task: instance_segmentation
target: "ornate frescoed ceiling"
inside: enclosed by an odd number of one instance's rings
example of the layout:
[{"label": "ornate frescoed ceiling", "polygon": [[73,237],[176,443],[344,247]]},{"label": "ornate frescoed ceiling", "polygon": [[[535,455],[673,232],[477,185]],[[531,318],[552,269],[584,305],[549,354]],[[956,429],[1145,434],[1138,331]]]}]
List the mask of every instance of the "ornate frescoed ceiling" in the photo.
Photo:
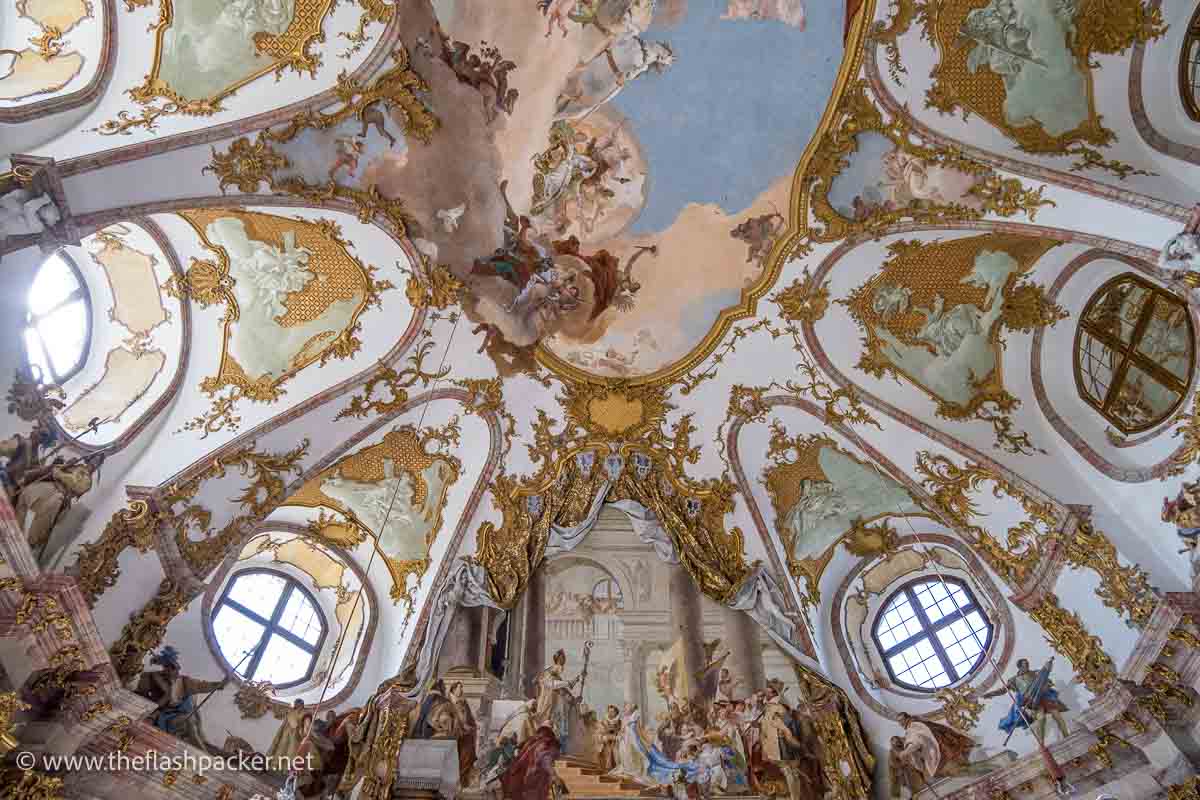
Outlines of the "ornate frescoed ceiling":
[{"label": "ornate frescoed ceiling", "polygon": [[[7,374],[25,366],[26,300],[46,252],[72,259],[90,301],[88,346],[51,416],[70,453],[104,451],[108,462],[55,528],[40,568],[74,575],[122,680],[135,678],[150,651],[169,643],[212,671],[229,671],[207,619],[244,560],[316,584],[315,596],[362,645],[338,665],[337,708],[364,704],[382,682],[425,684],[462,644],[468,606],[477,643],[523,636],[547,589],[540,566],[573,550],[597,525],[613,551],[648,575],[683,576],[713,603],[709,616],[746,611],[786,658],[844,689],[872,740],[876,797],[898,788],[885,766],[905,713],[947,722],[999,758],[943,789],[1005,791],[1014,799],[1046,796],[1038,742],[998,732],[1017,659],[1052,666],[1074,731],[1054,753],[1088,789],[1173,781],[1180,768],[1142,717],[1194,726],[1196,713],[1138,702],[1163,681],[1195,700],[1195,638],[1184,615],[1196,584],[1193,498],[1200,439],[1194,401],[1198,280],[1160,261],[1160,249],[1187,223],[1200,156],[1200,124],[1188,116],[1184,35],[1196,8],[1180,0],[909,0],[819,3],[802,0],[404,0],[92,1],[76,24],[33,35],[75,6],[30,0],[0,22],[0,156],[8,157],[0,247],[13,347],[0,354]],[[958,580],[993,627],[974,672],[932,693],[912,690],[877,638],[893,596],[934,580]],[[222,701],[217,718],[243,721],[269,745],[268,724]],[[1105,762],[1092,748],[1121,736],[1141,755]],[[5,433],[27,432],[33,415],[15,401]],[[353,619],[345,600],[365,585],[372,599]],[[527,644],[512,664],[548,655]],[[510,677],[505,701],[529,690]]]}]

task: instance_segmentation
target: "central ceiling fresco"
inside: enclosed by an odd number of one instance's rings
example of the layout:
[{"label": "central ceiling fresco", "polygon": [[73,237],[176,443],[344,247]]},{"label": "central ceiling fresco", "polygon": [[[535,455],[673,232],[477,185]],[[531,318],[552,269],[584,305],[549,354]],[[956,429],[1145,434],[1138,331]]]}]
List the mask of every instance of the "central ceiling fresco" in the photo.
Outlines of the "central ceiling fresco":
[{"label": "central ceiling fresco", "polygon": [[211,170],[246,192],[247,156],[274,189],[309,197],[340,197],[386,213],[404,228],[416,248],[466,292],[465,311],[502,375],[531,369],[537,362],[572,378],[663,378],[709,353],[731,320],[750,313],[776,276],[789,213],[798,192],[795,177],[831,116],[826,107],[843,82],[843,11],[831,7],[807,8],[798,0],[600,0],[594,3],[542,2],[540,24],[513,26],[502,21],[528,17],[526,0],[507,0],[484,9],[466,3],[404,4],[394,11],[407,41],[392,53],[392,70],[368,86],[342,79],[338,108],[296,118],[215,156]]}]

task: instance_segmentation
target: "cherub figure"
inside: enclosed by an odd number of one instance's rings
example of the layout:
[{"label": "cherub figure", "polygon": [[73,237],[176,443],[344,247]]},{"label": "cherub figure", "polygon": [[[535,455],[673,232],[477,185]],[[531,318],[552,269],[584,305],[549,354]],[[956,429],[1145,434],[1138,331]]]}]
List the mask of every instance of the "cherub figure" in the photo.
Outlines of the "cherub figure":
[{"label": "cherub figure", "polygon": [[337,177],[337,173],[343,168],[347,169],[351,179],[358,170],[360,156],[364,153],[364,143],[356,137],[338,137],[335,141],[335,149],[336,157],[328,172],[330,180],[335,181]]}]

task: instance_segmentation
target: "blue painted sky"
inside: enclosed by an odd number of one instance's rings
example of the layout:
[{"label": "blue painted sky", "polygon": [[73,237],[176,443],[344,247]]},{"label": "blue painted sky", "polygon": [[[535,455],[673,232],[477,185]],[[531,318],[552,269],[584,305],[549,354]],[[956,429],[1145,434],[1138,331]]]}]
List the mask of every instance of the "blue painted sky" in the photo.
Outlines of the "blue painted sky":
[{"label": "blue painted sky", "polygon": [[635,234],[667,229],[688,202],[717,203],[731,213],[745,208],[775,179],[794,170],[825,109],[843,54],[844,4],[827,0],[806,0],[807,23],[805,32],[776,21],[721,20],[727,0],[690,0],[686,19],[678,25],[651,27],[642,37],[669,42],[677,60],[663,75],[649,73],[626,85],[612,102],[631,121],[649,165],[647,204],[633,226]]}]

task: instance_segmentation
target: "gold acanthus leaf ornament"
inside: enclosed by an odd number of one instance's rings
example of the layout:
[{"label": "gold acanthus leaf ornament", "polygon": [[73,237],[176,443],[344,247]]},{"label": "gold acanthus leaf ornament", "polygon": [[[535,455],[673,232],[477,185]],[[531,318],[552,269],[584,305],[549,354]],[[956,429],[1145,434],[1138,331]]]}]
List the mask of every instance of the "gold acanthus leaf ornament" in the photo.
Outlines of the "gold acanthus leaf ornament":
[{"label": "gold acanthus leaf ornament", "polygon": [[[1033,574],[1044,552],[1046,542],[1058,525],[1058,514],[1050,503],[1037,500],[1007,480],[987,468],[971,463],[961,466],[945,456],[920,450],[916,455],[915,471],[921,478],[922,488],[930,495],[933,507],[964,532],[972,538],[971,544],[991,567],[1014,589],[1023,588]],[[972,520],[981,514],[976,503],[969,495],[979,492],[990,482],[994,498],[1007,496],[1019,501],[1027,517],[1009,528],[1003,543]]]},{"label": "gold acanthus leaf ornament", "polygon": [[[301,371],[311,366],[324,367],[330,359],[350,359],[360,348],[361,315],[381,304],[381,293],[396,287],[389,281],[375,278],[379,268],[365,264],[351,252],[352,245],[343,237],[341,228],[335,221],[298,219],[234,208],[186,210],[178,213],[192,226],[203,247],[213,254],[213,260],[194,259],[183,277],[173,277],[163,285],[168,295],[193,299],[203,307],[224,305],[222,350],[217,372],[201,380],[200,390],[211,398],[211,408],[182,425],[181,431],[199,431],[201,439],[221,430],[236,431],[241,421],[235,412],[240,401],[275,403],[285,392],[284,386]],[[285,370],[250,376],[233,354],[241,312],[234,290],[233,264],[227,248],[211,240],[214,223],[231,219],[242,226],[248,240],[258,246],[283,252],[293,247],[304,253],[303,269],[311,276],[299,290],[289,292],[282,303],[286,311],[271,320],[282,331],[315,321],[338,303],[349,302],[355,304],[341,327],[320,330],[290,358]]]},{"label": "gold acanthus leaf ornament", "polygon": [[[197,576],[205,576],[220,563],[230,549],[240,545],[258,523],[287,498],[285,476],[302,473],[302,460],[307,456],[310,442],[306,437],[292,450],[281,453],[258,453],[254,442],[217,457],[210,466],[182,486],[168,486],[165,497],[172,505],[164,507],[164,515],[175,534],[176,543],[183,558]],[[241,493],[231,499],[243,512],[234,516],[226,526],[216,533],[211,530],[211,511],[191,501],[204,481],[222,479],[230,467],[236,468],[241,475],[249,479]],[[180,510],[173,506],[183,504]]]},{"label": "gold acanthus leaf ornament", "polygon": [[234,701],[242,719],[257,719],[263,717],[273,706],[272,698],[275,692],[273,685],[268,681],[248,681],[241,684],[234,696]]},{"label": "gold acanthus leaf ornament", "polygon": [[1111,659],[1104,650],[1102,640],[1088,632],[1079,616],[1074,612],[1061,607],[1055,594],[1047,593],[1038,605],[1029,612],[1032,619],[1042,627],[1044,635],[1055,651],[1069,659],[1077,677],[1094,695],[1099,696],[1115,683],[1117,674]]},{"label": "gold acanthus leaf ornament", "polygon": [[[1067,316],[1066,311],[1046,298],[1044,287],[1023,281],[1039,259],[1061,243],[1057,240],[1003,233],[990,233],[942,241],[900,240],[887,244],[888,256],[880,271],[837,302],[845,307],[865,335],[858,368],[879,379],[888,374],[916,386],[935,403],[937,416],[953,420],[978,419],[992,424],[997,444],[1012,454],[1029,455],[1035,450],[1028,433],[1016,432],[1010,415],[1020,402],[1005,386],[1001,359],[1007,343],[1006,331],[1031,332],[1034,328],[1052,326]],[[982,354],[991,357],[990,367],[974,378],[963,378],[959,394],[936,388],[894,353],[901,347],[946,359],[938,333],[929,334],[930,320],[947,318],[967,310],[986,338]],[[978,276],[984,260],[1006,259],[1012,266],[1000,285]]]},{"label": "gold acanthus leaf ornament", "polygon": [[0,769],[0,800],[63,800],[63,778],[49,775],[33,769],[23,769],[19,767],[10,766]]},{"label": "gold acanthus leaf ornament", "polygon": [[780,317],[786,320],[813,323],[821,319],[827,311],[830,300],[829,280],[818,286],[806,268],[803,275],[787,287],[775,293],[770,299],[780,307]]},{"label": "gold acanthus leaf ornament", "polygon": [[154,546],[160,518],[145,500],[130,501],[128,508],[116,512],[99,537],[93,542],[83,544],[72,567],[67,571],[75,576],[80,588],[90,607],[94,607],[101,594],[115,584],[120,574],[119,557],[127,548],[132,547],[141,553],[149,552]]},{"label": "gold acanthus leaf ornament", "polygon": [[[139,116],[131,116],[125,111],[119,112],[117,119],[106,121],[93,130],[103,135],[128,134],[135,128],[143,127],[152,132],[159,117],[177,114],[192,116],[209,116],[225,110],[221,102],[233,95],[242,87],[274,71],[277,81],[286,69],[315,78],[322,56],[311,51],[312,43],[324,40],[323,23],[337,0],[293,0],[292,16],[285,29],[278,33],[260,31],[253,34],[253,45],[261,65],[242,75],[208,96],[188,97],[181,94],[181,90],[162,77],[163,62],[169,48],[173,47],[173,34],[169,33],[176,19],[174,4],[177,0],[159,0],[159,18],[151,28],[155,35],[155,46],[152,64],[142,84],[126,91],[144,109]],[[147,5],[141,0],[125,0],[131,9],[136,5]]]},{"label": "gold acanthus leaf ornament", "polygon": [[212,163],[202,171],[217,176],[222,193],[231,185],[243,193],[255,193],[264,182],[276,193],[299,197],[315,206],[321,206],[331,200],[342,200],[357,206],[359,219],[366,222],[377,216],[387,219],[400,234],[406,230],[406,217],[401,200],[384,197],[374,185],[368,189],[345,185],[332,178],[321,184],[309,182],[298,176],[281,177],[276,174],[290,166],[289,158],[273,148],[272,144],[289,143],[307,129],[326,130],[352,118],[362,121],[373,105],[379,104],[394,118],[403,119],[403,135],[427,143],[440,123],[417,94],[430,91],[428,85],[411,67],[408,52],[401,46],[392,53],[392,66],[367,84],[342,73],[335,88],[340,107],[331,112],[307,110],[297,115],[286,125],[260,132],[253,142],[244,137],[235,140],[224,154],[213,149]]},{"label": "gold acanthus leaf ornament", "polygon": [[1148,574],[1135,564],[1121,564],[1115,547],[1107,537],[1087,520],[1080,520],[1072,533],[1064,538],[1066,560],[1072,567],[1092,569],[1101,579],[1096,591],[1105,606],[1113,609],[1133,626],[1139,628],[1145,627],[1158,604],[1158,594],[1150,584]]},{"label": "gold acanthus leaf ornament", "polygon": [[978,723],[983,709],[983,705],[973,687],[965,686],[949,687],[939,690],[935,696],[943,704],[941,709],[942,715],[948,725],[963,733],[970,733]]},{"label": "gold acanthus leaf ornament", "polygon": [[28,710],[30,706],[20,700],[15,692],[0,693],[0,757],[16,748],[17,742],[13,735],[13,729],[16,723],[15,717],[22,711]]},{"label": "gold acanthus leaf ornament", "polygon": [[190,599],[188,594],[168,579],[163,579],[156,593],[137,613],[132,615],[118,638],[109,648],[109,654],[114,668],[122,683],[130,683],[142,671],[145,655],[160,646],[167,627],[171,620],[186,607]]},{"label": "gold acanthus leaf ornament", "polygon": [[1063,43],[1086,83],[1087,116],[1073,129],[1052,135],[1039,123],[1010,122],[1004,110],[1009,78],[996,73],[985,64],[980,69],[971,61],[975,50],[969,39],[964,46],[963,28],[968,14],[987,5],[979,0],[893,0],[894,12],[890,23],[879,25],[872,33],[873,40],[884,47],[890,74],[898,83],[905,70],[900,61],[899,40],[916,21],[922,26],[922,38],[937,47],[940,59],[930,74],[934,84],[927,90],[925,105],[944,114],[959,113],[964,120],[974,113],[1002,132],[1023,152],[1077,157],[1070,167],[1073,172],[1091,168],[1109,171],[1122,181],[1131,175],[1153,174],[1104,157],[1096,148],[1110,146],[1118,137],[1103,125],[1095,104],[1092,69],[1097,67],[1095,55],[1119,55],[1138,42],[1147,42],[1161,37],[1166,31],[1160,10],[1141,0],[1080,0]]},{"label": "gold acanthus leaf ornament", "polygon": [[453,275],[446,265],[436,265],[429,268],[424,276],[418,276],[415,272],[409,276],[406,286],[406,296],[413,308],[429,307],[443,309],[458,302],[459,297],[465,285]]},{"label": "gold acanthus leaf ornament", "polygon": [[552,525],[572,526],[581,522],[601,491],[605,501],[634,500],[654,513],[676,548],[681,562],[701,591],[722,604],[735,595],[752,570],[745,560],[743,534],[739,528],[725,529],[724,516],[733,510],[734,483],[726,477],[695,482],[686,476],[685,467],[699,458],[699,449],[690,442],[695,429],[688,414],[668,428],[665,415],[672,408],[662,387],[571,384],[558,399],[563,408],[562,427],[543,410],[534,426],[534,443],[529,446],[531,459],[541,467],[535,475],[524,477],[499,475],[490,487],[493,501],[503,514],[500,526],[486,521],[478,530],[475,562],[487,569],[489,593],[501,607],[511,608],[542,561]]},{"label": "gold acanthus leaf ornament", "polygon": [[[788,248],[804,247],[806,243],[830,243],[861,235],[878,235],[889,227],[905,221],[934,225],[977,220],[989,214],[1008,217],[1024,214],[1032,221],[1040,208],[1055,204],[1043,196],[1043,188],[1027,189],[1018,179],[1002,177],[991,168],[969,159],[954,149],[921,146],[908,120],[902,116],[888,121],[871,99],[865,81],[860,81],[847,88],[837,109],[834,122],[819,142],[811,166],[804,178],[807,189],[801,196],[801,214],[811,213],[818,226],[810,226],[800,238],[789,243]],[[907,199],[903,202],[862,206],[852,217],[835,209],[829,196],[835,181],[850,165],[859,148],[859,137],[869,134],[885,137],[893,147],[893,158],[902,159],[921,171],[950,170],[975,180],[963,202],[947,202],[928,199]]]}]

